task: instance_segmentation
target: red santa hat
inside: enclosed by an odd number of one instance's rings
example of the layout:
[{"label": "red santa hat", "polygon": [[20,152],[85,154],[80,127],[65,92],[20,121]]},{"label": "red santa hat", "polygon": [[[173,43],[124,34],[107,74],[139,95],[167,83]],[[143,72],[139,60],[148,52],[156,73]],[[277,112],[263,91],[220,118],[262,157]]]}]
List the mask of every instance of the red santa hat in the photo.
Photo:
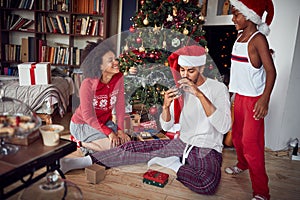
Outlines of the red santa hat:
[{"label": "red santa hat", "polygon": [[[273,19],[274,13],[274,8],[272,0],[230,0],[231,5],[233,6],[243,14],[246,18],[247,19],[258,25],[258,30],[265,35],[268,35],[270,31],[269,26],[271,23]],[[262,17],[264,13],[265,11],[267,14],[265,20],[265,22],[262,21]]]},{"label": "red santa hat", "polygon": [[[181,79],[179,71],[180,67],[180,66],[189,67],[195,67],[202,66],[206,64],[206,52],[204,47],[195,45],[190,45],[192,46],[186,46],[179,49],[171,54],[168,58],[169,63],[176,85],[178,85],[177,81]],[[183,105],[183,101],[182,97],[180,97],[176,99],[175,98],[174,103],[175,123],[178,123],[181,111]]]},{"label": "red santa hat", "polygon": [[206,64],[206,52],[204,47],[195,45],[190,45],[192,46],[185,46],[172,53],[168,58],[169,64],[172,70],[173,75],[176,82],[181,78],[178,72],[179,72],[180,66],[189,67],[195,67],[202,66]]}]

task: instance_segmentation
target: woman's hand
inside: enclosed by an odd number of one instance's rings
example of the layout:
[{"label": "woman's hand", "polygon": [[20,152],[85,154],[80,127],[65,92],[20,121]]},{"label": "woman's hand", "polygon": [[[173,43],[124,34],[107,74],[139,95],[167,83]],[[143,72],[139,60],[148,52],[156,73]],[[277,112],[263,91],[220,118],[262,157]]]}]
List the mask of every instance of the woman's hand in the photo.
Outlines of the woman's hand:
[{"label": "woman's hand", "polygon": [[123,144],[130,141],[131,140],[130,137],[121,130],[118,130],[117,135],[119,138],[121,144]]},{"label": "woman's hand", "polygon": [[120,145],[121,144],[120,139],[114,132],[111,132],[108,136],[110,141],[112,145],[112,147],[116,147]]}]

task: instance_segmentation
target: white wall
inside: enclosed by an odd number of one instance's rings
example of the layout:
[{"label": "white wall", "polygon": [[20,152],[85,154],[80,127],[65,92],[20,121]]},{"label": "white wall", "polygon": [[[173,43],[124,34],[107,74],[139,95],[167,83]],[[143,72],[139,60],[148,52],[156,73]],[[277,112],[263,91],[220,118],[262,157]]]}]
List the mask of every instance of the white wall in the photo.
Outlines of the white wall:
[{"label": "white wall", "polygon": [[270,26],[271,32],[268,38],[271,48],[275,50],[275,64],[277,72],[277,78],[270,102],[269,114],[266,119],[266,131],[265,135],[266,141],[266,147],[267,147],[273,150],[281,150],[286,148],[290,139],[296,137],[300,139],[300,113],[299,104],[300,94],[299,85],[300,81],[299,74],[300,67],[299,56],[300,56],[299,49],[299,41],[297,49],[299,50],[295,53],[296,40],[299,23],[300,9],[300,0],[273,0],[275,9],[275,14],[272,25]]}]

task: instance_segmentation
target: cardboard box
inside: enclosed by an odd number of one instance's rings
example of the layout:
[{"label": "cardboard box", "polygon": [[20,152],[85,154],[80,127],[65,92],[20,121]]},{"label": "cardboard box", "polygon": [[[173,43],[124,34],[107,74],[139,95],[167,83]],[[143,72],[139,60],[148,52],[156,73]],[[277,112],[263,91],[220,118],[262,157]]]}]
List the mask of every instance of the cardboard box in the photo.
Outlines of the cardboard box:
[{"label": "cardboard box", "polygon": [[86,177],[87,181],[89,181],[91,183],[96,184],[100,182],[100,181],[104,179],[105,175],[105,167],[97,164],[94,164],[86,168],[85,169]]},{"label": "cardboard box", "polygon": [[42,62],[38,63],[32,62],[26,62],[18,65],[19,78],[19,82],[20,86],[37,85],[50,84],[51,82],[51,69],[50,62]]}]

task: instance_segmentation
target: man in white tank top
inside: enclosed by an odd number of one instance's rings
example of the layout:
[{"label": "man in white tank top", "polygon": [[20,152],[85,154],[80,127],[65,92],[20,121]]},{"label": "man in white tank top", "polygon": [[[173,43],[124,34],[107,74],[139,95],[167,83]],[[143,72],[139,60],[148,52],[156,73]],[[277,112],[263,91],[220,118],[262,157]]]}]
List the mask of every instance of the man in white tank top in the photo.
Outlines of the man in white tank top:
[{"label": "man in white tank top", "polygon": [[[238,174],[245,170],[249,169],[253,192],[253,199],[270,199],[268,184],[268,178],[265,167],[264,148],[264,118],[267,114],[270,97],[276,77],[276,70],[269,49],[268,42],[266,36],[269,32],[269,25],[272,21],[274,10],[272,0],[230,0],[232,7],[233,18],[232,19],[239,34],[237,39],[233,46],[231,62],[231,71],[229,87],[229,91],[236,94],[234,102],[234,120],[232,128],[232,138],[237,154],[237,163],[235,166],[226,168],[224,172],[234,175]],[[262,22],[262,16],[264,12],[268,13],[266,17],[266,23]]]}]

